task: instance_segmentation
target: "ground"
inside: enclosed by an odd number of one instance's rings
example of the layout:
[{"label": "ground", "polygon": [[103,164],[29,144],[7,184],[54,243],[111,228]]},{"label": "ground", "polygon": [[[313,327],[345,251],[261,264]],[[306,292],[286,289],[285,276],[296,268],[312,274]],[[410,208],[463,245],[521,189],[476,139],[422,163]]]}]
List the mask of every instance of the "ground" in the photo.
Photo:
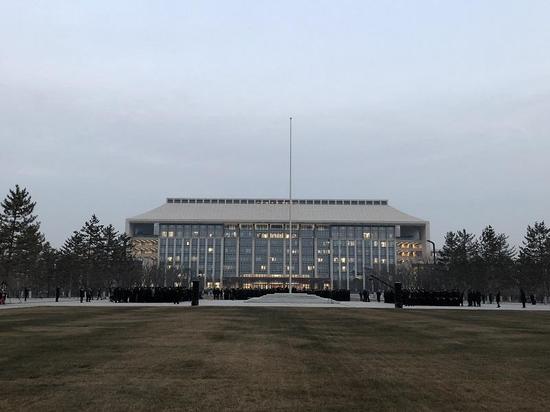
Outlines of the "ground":
[{"label": "ground", "polygon": [[155,409],[224,410],[496,410],[547,410],[550,399],[550,313],[510,311],[411,310],[332,308],[222,307],[35,307],[0,311],[0,410],[151,410]]}]

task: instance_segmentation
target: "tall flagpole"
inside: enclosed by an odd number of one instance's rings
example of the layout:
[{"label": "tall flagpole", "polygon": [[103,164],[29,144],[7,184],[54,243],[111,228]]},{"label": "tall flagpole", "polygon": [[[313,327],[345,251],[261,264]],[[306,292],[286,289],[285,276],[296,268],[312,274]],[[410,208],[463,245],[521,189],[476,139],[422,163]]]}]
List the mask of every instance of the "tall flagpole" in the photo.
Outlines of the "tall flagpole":
[{"label": "tall flagpole", "polygon": [[292,265],[293,261],[292,246],[292,116],[289,119],[289,263],[289,294],[293,293],[292,292]]}]

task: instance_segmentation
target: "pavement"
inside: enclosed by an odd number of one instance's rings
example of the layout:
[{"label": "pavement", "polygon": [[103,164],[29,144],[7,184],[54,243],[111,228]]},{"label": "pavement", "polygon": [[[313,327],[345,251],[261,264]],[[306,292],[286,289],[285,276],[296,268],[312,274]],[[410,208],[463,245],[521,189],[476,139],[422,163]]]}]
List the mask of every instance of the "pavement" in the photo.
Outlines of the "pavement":
[{"label": "pavement", "polygon": [[[394,304],[379,302],[363,302],[356,300],[345,302],[338,302],[327,299],[308,301],[299,298],[290,300],[284,299],[278,301],[271,299],[262,300],[257,298],[242,301],[236,300],[214,300],[210,298],[200,300],[199,307],[290,307],[313,308],[339,308],[362,309],[389,309],[394,308]],[[9,297],[5,305],[0,305],[0,310],[4,310],[20,308],[51,307],[165,307],[180,308],[191,307],[190,302],[182,302],[178,305],[171,303],[113,303],[106,299],[80,303],[79,298],[62,298],[56,303],[54,298],[33,298],[25,301]],[[404,310],[416,310],[420,309],[439,310],[493,310],[550,311],[550,304],[527,304],[525,310],[520,303],[508,302],[501,304],[501,308],[497,308],[496,304],[485,304],[480,307],[432,306],[422,306],[404,307]]]}]

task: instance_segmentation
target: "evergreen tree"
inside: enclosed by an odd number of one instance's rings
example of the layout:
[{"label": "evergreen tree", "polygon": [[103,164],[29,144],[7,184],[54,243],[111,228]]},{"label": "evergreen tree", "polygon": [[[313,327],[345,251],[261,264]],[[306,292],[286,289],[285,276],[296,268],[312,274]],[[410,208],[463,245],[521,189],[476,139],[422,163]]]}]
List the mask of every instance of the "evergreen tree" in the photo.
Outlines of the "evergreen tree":
[{"label": "evergreen tree", "polygon": [[57,276],[57,267],[59,254],[57,250],[51,246],[49,242],[45,242],[40,255],[39,265],[40,267],[36,277],[33,281],[34,286],[41,296],[45,296],[49,297],[54,295],[55,289],[58,286],[59,280]]},{"label": "evergreen tree", "polygon": [[520,250],[519,258],[521,277],[521,287],[527,286],[532,288],[543,287],[546,294],[550,294],[550,228],[545,225],[544,221],[542,222],[535,222],[534,226],[528,226],[526,235]]},{"label": "evergreen tree", "polygon": [[439,263],[445,268],[449,282],[448,287],[457,287],[461,289],[465,289],[473,287],[479,287],[478,282],[476,278],[478,249],[478,244],[475,239],[475,235],[468,233],[464,229],[461,231],[446,233],[444,244],[440,252],[440,256]]},{"label": "evergreen tree", "polygon": [[86,268],[87,250],[87,246],[85,242],[84,235],[78,231],[74,231],[72,235],[66,240],[60,252],[58,268],[59,276],[62,286],[69,295],[71,295],[75,292],[77,287],[82,285],[82,275]]},{"label": "evergreen tree", "polygon": [[491,290],[505,288],[513,286],[513,280],[514,263],[513,258],[515,254],[515,250],[509,245],[507,236],[503,233],[497,234],[492,226],[488,225],[483,231],[479,240],[479,252],[480,276],[483,283]]},{"label": "evergreen tree", "polygon": [[99,222],[99,220],[95,214],[84,224],[81,230],[86,247],[85,264],[84,277],[81,285],[87,288],[91,287],[96,288],[102,286],[101,278],[102,260],[104,251],[103,238],[103,227]]},{"label": "evergreen tree", "polygon": [[27,190],[16,185],[15,189],[11,189],[5,199],[1,204],[0,219],[0,272],[9,287],[18,289],[24,286],[30,286],[31,278],[38,268],[39,257],[42,249],[44,238],[40,231],[40,225],[34,212],[36,203],[32,201],[30,194]]}]

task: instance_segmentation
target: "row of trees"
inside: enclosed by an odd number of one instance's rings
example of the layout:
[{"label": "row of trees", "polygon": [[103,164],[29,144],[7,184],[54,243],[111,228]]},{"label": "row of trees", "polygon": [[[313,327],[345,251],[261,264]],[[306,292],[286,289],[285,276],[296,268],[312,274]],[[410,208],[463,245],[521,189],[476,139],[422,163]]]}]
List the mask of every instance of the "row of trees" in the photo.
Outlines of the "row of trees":
[{"label": "row of trees", "polygon": [[523,288],[546,296],[550,295],[550,228],[546,226],[544,222],[537,222],[532,226],[528,226],[524,240],[518,250],[510,246],[506,235],[502,233],[497,233],[492,226],[487,226],[478,237],[464,230],[453,232],[448,232],[445,237],[444,245],[439,252],[437,261],[435,265],[423,265],[414,272],[413,280],[419,287],[439,288],[476,289],[484,291],[494,291],[499,290],[516,291]]},{"label": "row of trees", "polygon": [[140,262],[133,258],[131,251],[130,238],[123,234],[118,233],[112,225],[103,226],[95,215],[69,237],[60,249],[53,248],[46,240],[40,229],[40,224],[34,211],[36,204],[26,189],[18,186],[11,190],[1,204],[0,217],[0,283],[12,294],[24,288],[30,289],[34,295],[52,296],[56,287],[60,287],[66,293],[74,295],[79,288],[106,289],[117,285],[128,286],[140,281],[142,275]]},{"label": "row of trees", "polygon": [[[94,214],[78,231],[74,231],[61,248],[55,249],[45,239],[34,211],[36,204],[26,189],[17,186],[10,191],[0,206],[0,286],[5,284],[11,293],[26,288],[32,289],[34,295],[51,296],[57,287],[63,288],[65,292],[74,294],[79,288],[107,289],[114,286],[130,286],[138,284],[166,285],[181,280],[175,272],[143,267],[132,255],[130,240],[125,234],[118,233],[112,225],[102,225]],[[492,226],[487,226],[478,237],[464,230],[447,233],[436,264],[422,265],[411,270],[398,269],[398,279],[403,280],[406,287],[475,289],[482,290],[517,290],[521,287],[540,294],[550,295],[550,228],[543,222],[528,226],[525,238],[518,251],[509,245],[506,235],[495,231]]]}]

